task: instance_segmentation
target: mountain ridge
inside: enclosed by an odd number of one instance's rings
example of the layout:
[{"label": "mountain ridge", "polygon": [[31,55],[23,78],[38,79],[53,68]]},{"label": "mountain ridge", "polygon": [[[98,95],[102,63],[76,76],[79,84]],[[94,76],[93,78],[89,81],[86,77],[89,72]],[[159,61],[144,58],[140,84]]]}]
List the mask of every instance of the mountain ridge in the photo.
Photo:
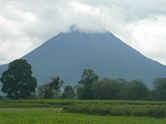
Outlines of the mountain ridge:
[{"label": "mountain ridge", "polygon": [[47,41],[42,45],[28,54],[21,58],[27,59],[30,64],[31,64],[33,68],[34,76],[38,78],[39,84],[42,84],[49,80],[51,76],[58,75],[68,84],[76,84],[80,77],[83,70],[88,68],[92,69],[102,77],[115,78],[124,78],[130,80],[137,79],[142,80],[149,86],[151,86],[154,79],[158,77],[166,77],[166,66],[163,65],[146,57],[142,54],[119,39],[109,32],[99,33],[88,33],[76,31],[70,31],[72,32],[61,33],[53,37]]}]

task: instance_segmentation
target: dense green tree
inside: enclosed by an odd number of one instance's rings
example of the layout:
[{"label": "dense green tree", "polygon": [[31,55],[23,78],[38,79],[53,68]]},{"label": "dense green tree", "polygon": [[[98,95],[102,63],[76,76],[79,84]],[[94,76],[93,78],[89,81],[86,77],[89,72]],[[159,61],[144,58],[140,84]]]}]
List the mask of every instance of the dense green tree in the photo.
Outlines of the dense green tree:
[{"label": "dense green tree", "polygon": [[93,95],[91,89],[92,84],[93,82],[98,80],[99,77],[98,76],[94,71],[90,69],[85,69],[87,70],[84,70],[81,76],[81,80],[79,82],[79,86],[77,90],[78,96],[78,98],[83,99],[92,99]]},{"label": "dense green tree", "polygon": [[120,99],[126,99],[127,95],[126,97],[127,93],[128,89],[127,90],[128,84],[127,86],[127,81],[126,81],[123,79],[113,80],[105,78],[106,79],[104,79],[94,82],[92,86],[93,96],[94,99],[115,99],[113,100]]},{"label": "dense green tree", "polygon": [[154,82],[154,92],[156,99],[161,100],[166,100],[166,78],[157,78]]},{"label": "dense green tree", "polygon": [[85,85],[89,85],[93,83],[93,82],[98,80],[99,77],[98,76],[93,70],[89,69],[85,69],[82,74],[81,77],[81,81],[80,79],[79,84],[83,84],[85,87]]},{"label": "dense green tree", "polygon": [[77,91],[78,95],[78,98],[81,99],[92,99],[93,97],[92,88],[91,90],[92,86],[90,85],[84,85],[86,86],[81,86],[77,89],[80,91]]},{"label": "dense green tree", "polygon": [[84,95],[84,87],[79,85],[78,85],[76,87],[76,98],[81,99],[83,99]]},{"label": "dense green tree", "polygon": [[98,81],[97,81],[93,83],[92,87],[93,97],[95,99],[111,99],[112,96],[115,97],[115,91],[118,89],[116,88],[113,86],[113,87],[111,86],[115,84],[111,81],[113,80],[107,79],[103,79]]},{"label": "dense green tree", "polygon": [[44,84],[38,87],[38,92],[39,98],[50,99],[54,97],[54,94],[52,93],[48,84]]},{"label": "dense green tree", "polygon": [[62,80],[57,76],[53,78],[52,77],[50,82],[39,87],[38,92],[40,98],[48,98],[46,99],[55,98],[59,98],[60,96],[60,92],[61,92],[60,88],[61,88],[63,84],[63,80]]},{"label": "dense green tree", "polygon": [[128,99],[129,86],[129,82],[127,80],[123,79],[118,79],[114,80],[118,85],[119,88],[117,96],[117,99],[122,99],[125,100],[123,99]]},{"label": "dense green tree", "polygon": [[142,100],[147,99],[148,95],[149,95],[149,91],[145,84],[143,84],[143,82],[138,80],[134,80],[130,82],[128,95],[128,99],[135,100]]},{"label": "dense green tree", "polygon": [[25,60],[23,59],[17,59],[9,64],[8,70],[7,70],[3,73],[1,78],[0,79],[1,83],[2,81],[2,92],[6,93],[8,97],[13,99],[24,98],[28,98],[32,96],[34,94],[36,86],[37,86],[37,82],[35,78],[32,75],[31,65]]},{"label": "dense green tree", "polygon": [[75,92],[75,91],[72,86],[68,85],[69,86],[65,86],[62,96],[62,98],[67,99],[74,99],[76,95]]},{"label": "dense green tree", "polygon": [[[90,99],[109,99],[114,100],[123,99],[140,100],[144,100],[148,98],[150,94],[150,92],[146,86],[146,85],[142,84],[144,83],[138,80],[134,80],[130,82],[129,82],[124,79],[120,79],[112,80],[107,78],[103,78],[105,79],[94,81],[91,85],[86,85],[83,87],[79,87],[78,94],[79,95],[83,95],[79,98],[84,98],[86,95],[86,99],[87,97]],[[87,88],[86,86],[87,86],[89,87]],[[89,95],[91,97],[88,97]],[[88,94],[89,93],[91,94]]]}]

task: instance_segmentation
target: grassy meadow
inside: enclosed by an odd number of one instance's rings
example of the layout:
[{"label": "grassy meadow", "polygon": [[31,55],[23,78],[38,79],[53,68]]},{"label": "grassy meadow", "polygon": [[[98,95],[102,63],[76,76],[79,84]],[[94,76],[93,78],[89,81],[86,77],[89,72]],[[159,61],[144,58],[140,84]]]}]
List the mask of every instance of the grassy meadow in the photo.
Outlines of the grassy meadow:
[{"label": "grassy meadow", "polygon": [[166,124],[166,102],[158,102],[138,101],[117,101],[85,100],[86,101],[80,100],[0,100],[0,124]]}]

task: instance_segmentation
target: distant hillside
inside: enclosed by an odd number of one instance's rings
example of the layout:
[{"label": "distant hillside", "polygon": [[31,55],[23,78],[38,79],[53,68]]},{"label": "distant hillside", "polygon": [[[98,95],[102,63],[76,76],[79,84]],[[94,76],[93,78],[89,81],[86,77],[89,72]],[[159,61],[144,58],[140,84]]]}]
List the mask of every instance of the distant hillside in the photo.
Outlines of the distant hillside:
[{"label": "distant hillside", "polygon": [[[131,80],[134,79],[139,79],[144,81],[147,85],[151,86],[153,80],[157,77],[166,77],[166,66],[159,64],[159,63],[147,58],[134,49],[127,45],[119,39],[112,34],[107,32],[105,33],[83,33],[74,31],[76,32],[61,33],[46,42],[41,46],[22,58],[27,59],[31,63],[33,67],[34,74],[37,78],[40,84],[44,83],[49,80],[51,76],[58,75],[64,80],[66,84],[76,84],[79,79],[81,74],[83,70],[88,68],[92,69],[102,77],[119,78],[123,78]],[[0,68],[3,68],[2,65]]]}]

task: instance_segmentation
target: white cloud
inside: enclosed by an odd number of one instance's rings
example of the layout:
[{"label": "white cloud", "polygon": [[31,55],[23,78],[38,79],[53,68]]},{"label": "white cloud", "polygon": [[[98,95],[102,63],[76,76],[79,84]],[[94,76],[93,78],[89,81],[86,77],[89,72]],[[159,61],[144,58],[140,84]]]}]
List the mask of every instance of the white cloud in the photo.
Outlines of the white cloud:
[{"label": "white cloud", "polygon": [[151,19],[147,19],[137,22],[136,22],[133,24],[128,25],[128,29],[130,30],[131,34],[132,38],[133,37],[130,41],[130,45],[134,47],[143,53],[147,56],[161,62],[165,63],[166,61],[166,17],[162,16],[157,16],[159,17]]},{"label": "white cloud", "polygon": [[145,55],[162,63],[166,64],[166,15],[166,7],[165,9],[166,1],[164,0],[155,1],[149,0],[123,0],[119,1],[115,0],[62,0],[51,0],[47,1],[41,0],[22,0],[21,2],[18,0],[6,0],[4,1],[0,1],[0,54],[0,63],[5,63],[22,56],[38,46],[44,41],[62,31],[67,31],[71,25],[76,25],[80,29],[87,31],[110,31],[114,33],[122,39],[127,43],[143,53]]}]

